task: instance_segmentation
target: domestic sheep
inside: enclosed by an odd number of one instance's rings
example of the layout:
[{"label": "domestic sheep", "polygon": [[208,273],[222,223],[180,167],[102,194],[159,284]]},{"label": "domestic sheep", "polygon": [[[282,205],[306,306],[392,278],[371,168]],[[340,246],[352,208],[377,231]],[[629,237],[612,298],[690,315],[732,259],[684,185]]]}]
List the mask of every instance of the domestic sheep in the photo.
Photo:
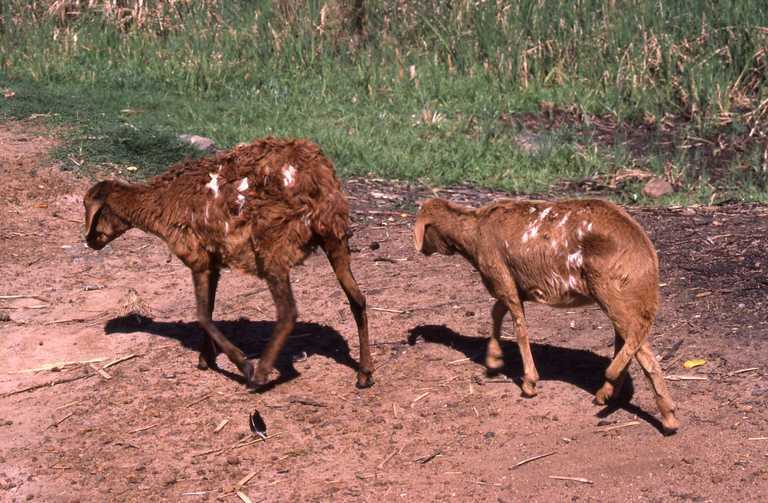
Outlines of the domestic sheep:
[{"label": "domestic sheep", "polygon": [[503,318],[508,311],[515,323],[517,342],[524,366],[523,395],[535,397],[538,374],[531,352],[523,305],[527,301],[558,307],[573,307],[597,303],[613,323],[615,338],[614,356],[605,373],[605,382],[596,394],[595,403],[604,404],[619,393],[631,358],[636,358],[652,387],[665,432],[672,433],[680,426],[675,416],[675,407],[648,339],[659,305],[658,283],[659,279],[657,255],[651,241],[638,223],[620,207],[607,201],[589,199],[554,202],[519,200],[500,200],[476,209],[461,206],[442,199],[430,199],[422,205],[416,219],[414,237],[416,249],[426,255],[458,253],[468,260],[480,274],[485,287],[497,299],[491,311],[493,327],[486,354],[486,365],[492,373],[503,366],[500,338]]},{"label": "domestic sheep", "polygon": [[[373,384],[365,298],[351,272],[348,242],[350,231],[348,204],[331,162],[316,145],[308,141],[267,138],[207,157],[185,160],[143,184],[104,180],[91,187],[84,198],[86,243],[97,251],[133,227],[160,237],[192,273],[199,323],[205,333],[198,364],[199,369],[215,368],[218,351],[222,350],[244,375],[250,388],[261,386],[267,382],[277,356],[295,325],[297,310],[290,283],[290,268],[300,263],[318,246],[323,249],[348,299],[358,329],[360,352],[357,387],[367,387]],[[265,278],[276,306],[277,321],[270,339],[256,367],[213,323],[212,316],[220,271],[225,266]]]}]

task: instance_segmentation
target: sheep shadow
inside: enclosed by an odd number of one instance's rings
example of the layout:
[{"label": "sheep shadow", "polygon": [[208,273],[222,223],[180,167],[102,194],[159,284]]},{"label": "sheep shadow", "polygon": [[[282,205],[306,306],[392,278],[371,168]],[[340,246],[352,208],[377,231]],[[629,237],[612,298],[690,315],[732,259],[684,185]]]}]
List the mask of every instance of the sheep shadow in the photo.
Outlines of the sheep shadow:
[{"label": "sheep shadow", "polygon": [[[279,377],[270,381],[267,385],[258,389],[259,393],[300,376],[293,363],[315,355],[325,356],[358,372],[359,364],[351,355],[349,345],[339,332],[328,326],[313,323],[297,322],[293,332],[289,336],[275,363],[275,368],[279,373]],[[171,322],[159,321],[143,316],[129,315],[114,318],[106,322],[104,328],[106,335],[142,332],[177,340],[185,347],[195,352],[190,364],[196,364],[198,352],[203,340],[203,331],[196,322]],[[249,359],[256,359],[260,357],[270,338],[275,325],[274,321],[253,321],[244,317],[231,321],[216,321],[215,324],[228,339],[245,353]],[[215,371],[237,382],[245,384],[245,379],[242,375],[218,367]],[[227,356],[220,354],[217,360],[221,363]]]},{"label": "sheep shadow", "polygon": [[[594,395],[603,383],[605,370],[610,362],[609,358],[604,357],[587,350],[574,349],[539,343],[531,343],[531,349],[541,380],[563,381],[576,386]],[[488,339],[484,338],[464,336],[443,325],[421,325],[414,328],[409,332],[408,343],[414,345],[419,338],[427,342],[441,344],[448,346],[463,353],[472,361],[485,368],[485,358]],[[631,375],[627,375],[621,395],[595,414],[598,418],[604,418],[621,409],[635,415],[663,433],[662,424],[656,417],[630,402],[634,394],[634,385]],[[501,341],[505,365],[498,373],[512,379],[518,386],[522,386],[522,359],[516,343],[509,341]]]}]

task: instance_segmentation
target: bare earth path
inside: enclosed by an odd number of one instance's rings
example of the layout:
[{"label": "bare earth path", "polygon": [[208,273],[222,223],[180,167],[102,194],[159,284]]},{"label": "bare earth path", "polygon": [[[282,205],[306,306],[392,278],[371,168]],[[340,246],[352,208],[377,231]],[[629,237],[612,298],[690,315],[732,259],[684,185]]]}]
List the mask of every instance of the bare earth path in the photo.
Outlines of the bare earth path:
[{"label": "bare earth path", "polygon": [[[357,348],[353,318],[323,256],[313,256],[292,275],[301,321],[282,356],[280,382],[263,394],[248,394],[235,374],[197,371],[197,332],[189,273],[157,239],[133,230],[98,254],[81,244],[82,195],[90,182],[58,170],[46,157],[56,141],[41,127],[27,123],[0,123],[0,296],[32,295],[37,298],[1,298],[0,309],[12,318],[0,324],[0,501],[241,501],[237,489],[253,501],[622,501],[767,501],[768,492],[768,208],[730,205],[718,208],[633,210],[658,248],[662,264],[662,308],[652,340],[667,374],[702,378],[669,382],[683,427],[675,437],[660,435],[651,393],[636,364],[630,367],[634,392],[629,403],[610,411],[593,405],[592,398],[612,350],[613,335],[603,314],[593,308],[565,311],[530,305],[528,311],[535,356],[542,379],[538,398],[520,397],[521,361],[509,329],[504,378],[487,379],[482,364],[492,301],[462,258],[417,256],[411,243],[412,202],[429,194],[421,188],[372,180],[352,180],[347,185],[355,211],[354,270],[369,300],[377,384],[367,391],[354,389]],[[273,306],[263,283],[234,272],[224,274],[215,315],[224,331],[251,355],[258,355],[272,327]],[[35,372],[23,371],[52,363],[99,359],[94,368],[131,354],[138,355],[98,373],[88,363]],[[251,444],[248,416],[257,408],[274,438]],[[495,195],[466,188],[446,191],[442,195],[475,204]],[[147,318],[121,317],[126,305],[137,303],[129,287],[145,305]],[[690,358],[705,358],[706,365],[687,371],[681,364]],[[6,393],[56,380],[67,381],[12,395]],[[521,460],[550,452],[554,454],[515,468]],[[580,477],[589,483],[551,477]],[[233,372],[221,355],[219,364]]]}]

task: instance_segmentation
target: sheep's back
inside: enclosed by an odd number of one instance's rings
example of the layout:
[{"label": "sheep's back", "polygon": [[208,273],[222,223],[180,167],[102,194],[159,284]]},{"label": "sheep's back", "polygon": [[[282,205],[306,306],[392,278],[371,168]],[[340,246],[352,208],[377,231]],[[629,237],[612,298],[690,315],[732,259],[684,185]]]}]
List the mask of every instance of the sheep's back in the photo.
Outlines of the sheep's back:
[{"label": "sheep's back", "polygon": [[185,219],[201,238],[207,248],[233,258],[244,254],[247,246],[253,247],[257,255],[269,255],[281,247],[290,263],[301,260],[318,236],[342,239],[349,229],[349,212],[347,202],[331,162],[314,143],[304,140],[284,140],[267,138],[204,158],[183,161],[152,181],[153,185],[167,187],[174,196],[166,203],[174,207],[174,212],[186,214]]}]

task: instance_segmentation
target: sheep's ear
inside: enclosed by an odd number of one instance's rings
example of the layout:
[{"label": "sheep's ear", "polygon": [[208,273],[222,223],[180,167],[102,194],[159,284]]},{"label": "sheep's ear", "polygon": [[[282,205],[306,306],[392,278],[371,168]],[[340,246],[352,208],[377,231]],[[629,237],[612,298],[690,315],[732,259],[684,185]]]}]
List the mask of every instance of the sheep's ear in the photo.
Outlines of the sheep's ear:
[{"label": "sheep's ear", "polygon": [[103,201],[95,201],[90,205],[89,205],[86,211],[85,234],[87,237],[91,234],[95,226],[98,219],[98,215],[102,208],[104,203]]},{"label": "sheep's ear", "polygon": [[86,199],[90,201],[86,205],[85,232],[87,236],[91,234],[98,220],[98,216],[105,203],[106,199],[107,186],[106,182],[100,182],[90,189]]},{"label": "sheep's ear", "polygon": [[426,227],[426,222],[422,219],[417,219],[417,221],[414,230],[414,244],[417,252],[422,252],[424,238]]}]

